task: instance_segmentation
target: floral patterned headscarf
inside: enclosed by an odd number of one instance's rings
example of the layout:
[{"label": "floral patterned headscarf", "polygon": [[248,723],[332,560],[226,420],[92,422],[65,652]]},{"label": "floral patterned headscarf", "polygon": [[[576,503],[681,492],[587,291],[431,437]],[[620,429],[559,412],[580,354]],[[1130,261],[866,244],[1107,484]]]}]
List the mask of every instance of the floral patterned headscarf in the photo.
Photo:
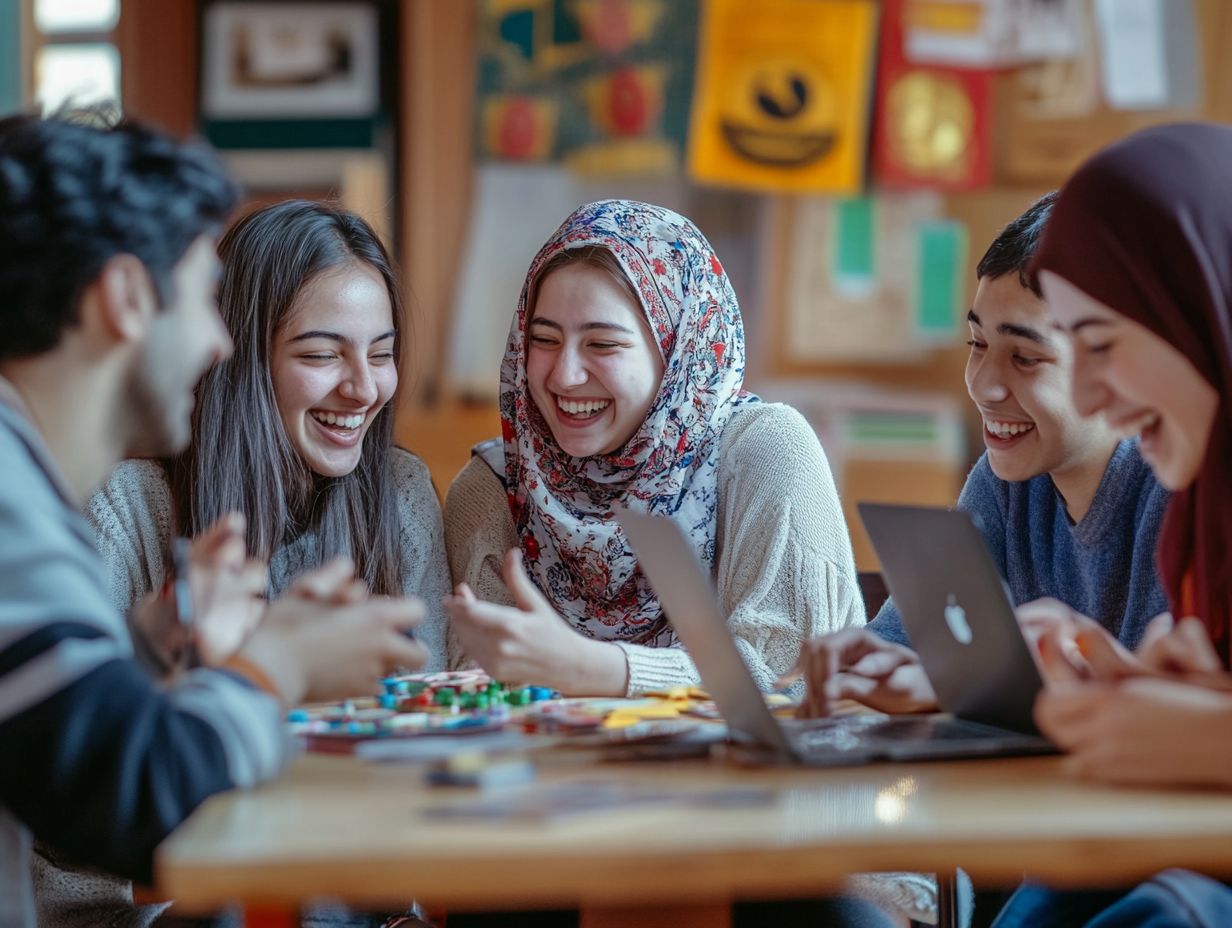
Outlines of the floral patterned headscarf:
[{"label": "floral patterned headscarf", "polygon": [[[613,505],[674,518],[688,533],[703,563],[712,564],[715,554],[718,454],[722,433],[736,405],[757,399],[742,391],[745,356],[742,324],[735,292],[711,246],[693,223],[667,208],[626,200],[606,200],[585,205],[570,215],[532,261],[516,310],[501,371],[500,403],[509,504],[529,576],[567,622],[588,637],[658,646],[673,646],[677,639],[613,515]],[[615,452],[579,458],[560,449],[529,391],[526,367],[528,296],[536,291],[541,268],[563,250],[599,246],[614,255],[635,290],[664,362],[663,382],[640,428]]]}]

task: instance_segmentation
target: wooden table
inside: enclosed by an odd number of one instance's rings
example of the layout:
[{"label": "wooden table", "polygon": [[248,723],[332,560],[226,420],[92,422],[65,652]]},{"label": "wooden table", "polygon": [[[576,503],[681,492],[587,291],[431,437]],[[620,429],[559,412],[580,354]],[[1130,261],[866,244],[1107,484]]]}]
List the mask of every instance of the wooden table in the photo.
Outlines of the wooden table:
[{"label": "wooden table", "polygon": [[537,823],[445,823],[426,820],[423,810],[458,798],[459,790],[426,789],[417,766],[365,764],[349,758],[305,756],[277,783],[211,799],[159,849],[156,864],[159,889],[187,908],[213,909],[236,900],[256,911],[289,911],[315,896],[329,896],[372,909],[397,909],[413,897],[428,905],[467,909],[575,906],[583,909],[583,925],[722,925],[732,898],[808,897],[832,892],[846,873],[882,870],[940,871],[962,866],[979,883],[1012,886],[1026,872],[1058,886],[1114,885],[1136,881],[1170,865],[1232,876],[1232,797],[1216,792],[1112,789],[1076,782],[1060,776],[1057,757],[820,769],[747,770],[721,763],[685,762],[650,765],[548,765],[539,781],[601,777],[701,790],[757,786],[770,792],[767,805],[699,810],[683,806],[648,806]]}]

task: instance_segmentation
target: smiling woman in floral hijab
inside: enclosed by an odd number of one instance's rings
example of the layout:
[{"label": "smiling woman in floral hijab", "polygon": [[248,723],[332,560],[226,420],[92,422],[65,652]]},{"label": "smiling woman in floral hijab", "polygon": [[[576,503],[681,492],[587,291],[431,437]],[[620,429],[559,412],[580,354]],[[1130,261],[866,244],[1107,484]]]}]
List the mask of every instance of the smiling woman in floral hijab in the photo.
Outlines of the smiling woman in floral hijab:
[{"label": "smiling woman in floral hijab", "polygon": [[827,462],[811,427],[790,407],[764,403],[743,390],[744,338],[737,299],[719,260],[696,225],[664,207],[610,199],[586,205],[568,217],[531,263],[512,326],[501,373],[502,438],[482,444],[450,489],[446,507],[447,547],[457,590],[448,600],[454,662],[470,657],[496,677],[538,683],[572,694],[619,695],[696,682],[697,677],[612,514],[615,504],[677,519],[716,578],[721,608],[748,664],[764,689],[791,667],[805,638],[864,621],[849,539]]}]

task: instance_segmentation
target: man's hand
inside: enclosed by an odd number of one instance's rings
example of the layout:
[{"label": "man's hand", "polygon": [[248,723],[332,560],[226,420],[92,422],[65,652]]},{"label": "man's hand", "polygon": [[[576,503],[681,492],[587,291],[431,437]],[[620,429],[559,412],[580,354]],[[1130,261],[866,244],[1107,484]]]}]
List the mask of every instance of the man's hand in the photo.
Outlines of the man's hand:
[{"label": "man's hand", "polygon": [[843,699],[853,699],[880,711],[898,713],[935,711],[937,707],[935,694],[915,652],[903,646],[889,642],[864,628],[849,628],[805,642],[795,668],[778,681],[780,686],[803,674],[808,689],[797,713],[806,718],[830,715],[834,703]]},{"label": "man's hand", "polygon": [[289,593],[270,604],[261,623],[239,655],[261,667],[277,687],[285,704],[343,698],[380,691],[380,681],[393,671],[421,668],[428,658],[425,648],[406,634],[422,621],[425,611],[423,601],[413,598],[373,597],[356,599],[358,588],[348,563],[340,560],[315,571]]},{"label": "man's hand", "polygon": [[264,599],[268,586],[268,571],[264,561],[246,558],[246,520],[242,514],[233,512],[223,516],[193,540],[189,562],[189,581],[192,594],[194,611],[191,631],[200,661],[208,665],[221,664],[241,647],[258,624],[266,604]]}]

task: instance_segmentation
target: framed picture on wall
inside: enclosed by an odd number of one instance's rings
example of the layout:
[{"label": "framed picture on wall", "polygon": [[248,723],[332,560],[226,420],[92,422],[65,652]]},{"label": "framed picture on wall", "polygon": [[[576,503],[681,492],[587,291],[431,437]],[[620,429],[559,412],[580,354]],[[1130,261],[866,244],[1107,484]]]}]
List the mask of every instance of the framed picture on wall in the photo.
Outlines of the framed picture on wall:
[{"label": "framed picture on wall", "polygon": [[390,4],[384,0],[258,0],[207,0],[201,6],[200,51],[200,117],[205,134],[219,147],[371,147],[375,131],[386,109],[389,30]]},{"label": "framed picture on wall", "polygon": [[206,6],[203,13],[202,114],[205,118],[371,117],[379,107],[380,95],[377,9],[364,2],[301,3],[253,3],[219,0]]}]

